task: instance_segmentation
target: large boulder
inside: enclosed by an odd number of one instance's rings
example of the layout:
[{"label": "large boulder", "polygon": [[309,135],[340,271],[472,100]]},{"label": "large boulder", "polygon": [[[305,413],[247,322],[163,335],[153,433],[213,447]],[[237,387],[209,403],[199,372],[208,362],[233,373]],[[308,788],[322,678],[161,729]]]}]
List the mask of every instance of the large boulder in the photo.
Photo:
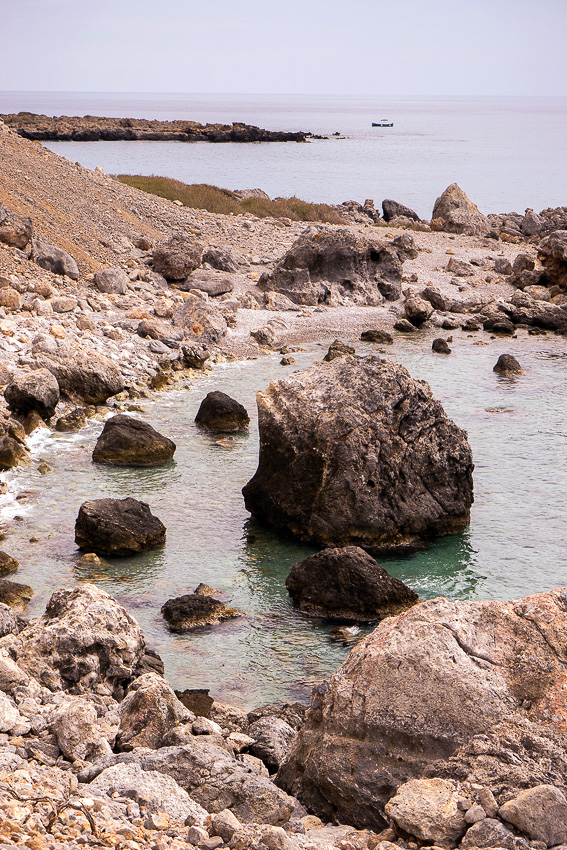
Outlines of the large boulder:
[{"label": "large boulder", "polygon": [[500,804],[535,784],[553,784],[564,794],[567,781],[567,710],[565,700],[565,647],[567,640],[567,587],[509,602],[461,602],[438,598],[417,605],[402,615],[384,620],[369,636],[357,645],[327,685],[316,689],[308,717],[278,775],[277,782],[322,817],[372,828],[384,826],[384,807],[400,786],[414,778],[461,780],[490,788]]},{"label": "large boulder", "polygon": [[384,299],[393,300],[400,298],[403,262],[408,257],[408,246],[384,241],[370,241],[356,237],[346,230],[323,232],[301,236],[278,262],[272,272],[263,274],[258,285],[266,291],[276,291],[283,294],[296,304],[315,305],[323,303],[336,304],[338,299],[356,304],[379,305]]},{"label": "large boulder", "polygon": [[[57,738],[57,743],[64,756],[71,761],[79,760],[88,761],[94,761],[112,752],[110,744],[99,723],[97,710],[95,704],[90,699],[81,698],[60,704],[51,717],[50,728]],[[112,738],[114,740],[116,729],[112,728]]]},{"label": "large boulder", "polygon": [[39,367],[46,367],[56,378],[61,394],[73,400],[95,405],[102,404],[110,397],[122,391],[125,385],[123,376],[115,363],[106,357],[89,352],[89,355],[76,351],[73,355],[66,358],[48,354],[36,354],[36,362]]},{"label": "large boulder", "polygon": [[7,605],[16,609],[24,608],[33,596],[34,592],[30,586],[2,578],[0,581],[0,603]]},{"label": "large boulder", "polygon": [[247,735],[254,740],[248,747],[250,753],[263,761],[271,772],[277,772],[287,753],[296,734],[296,730],[280,717],[274,716],[264,716],[249,725]]},{"label": "large boulder", "polygon": [[53,374],[48,369],[35,369],[37,370],[16,372],[4,392],[4,396],[8,405],[9,409],[22,414],[26,414],[30,411],[35,411],[42,417],[49,418],[53,415],[60,396],[59,384]]},{"label": "large boulder", "polygon": [[390,222],[391,220],[401,216],[417,222],[422,221],[415,211],[394,200],[389,199],[385,199],[382,203],[383,217],[386,222]]},{"label": "large boulder", "polygon": [[321,545],[355,545],[378,551],[414,548],[433,535],[454,533],[466,527],[473,499],[472,454],[464,432],[447,417],[440,403],[435,400],[427,383],[413,380],[405,368],[373,354],[365,358],[345,356],[272,382],[266,391],[257,394],[260,438],[259,468],[243,490],[247,509],[260,520],[303,541]]},{"label": "large boulder", "polygon": [[119,750],[127,751],[139,747],[157,748],[163,745],[166,734],[180,724],[194,719],[194,715],[179,701],[169,683],[162,677],[154,673],[148,673],[136,678],[131,685],[125,698],[120,704],[119,710],[120,724],[117,739],[117,746]]},{"label": "large boulder", "polygon": [[234,288],[234,283],[229,275],[205,269],[199,269],[191,273],[183,283],[179,284],[179,288],[184,291],[189,291],[193,289],[204,292],[211,297],[216,297],[231,292]]},{"label": "large boulder", "polygon": [[545,269],[547,279],[549,283],[557,285],[563,290],[567,290],[567,230],[557,230],[549,236],[541,241],[538,248],[538,256]]},{"label": "large boulder", "polygon": [[0,242],[12,247],[23,249],[27,246],[32,236],[33,227],[31,218],[8,210],[0,204]]},{"label": "large boulder", "polygon": [[162,464],[172,459],[176,449],[175,443],[158,432],[149,424],[126,415],[120,414],[107,420],[95,446],[92,457],[94,462],[122,466],[151,467]]},{"label": "large boulder", "polygon": [[134,555],[165,543],[166,528],[160,520],[152,514],[148,505],[132,498],[119,499],[106,498],[86,501],[81,505],[75,526],[75,541],[80,548],[99,554],[117,557]]},{"label": "large boulder", "polygon": [[198,297],[190,295],[185,297],[183,303],[174,311],[173,321],[176,326],[183,329],[190,340],[209,344],[218,342],[227,332],[227,323],[221,311],[212,304]]},{"label": "large boulder", "polygon": [[67,276],[74,280],[79,279],[79,270],[75,260],[64,250],[55,246],[43,239],[35,236],[32,240],[32,253],[31,258],[41,267],[55,274]]},{"label": "large boulder", "polygon": [[504,306],[513,324],[524,324],[562,332],[567,332],[567,311],[559,305],[535,299],[525,291],[517,290]]},{"label": "large boulder", "polygon": [[171,238],[168,242],[158,246],[154,249],[152,255],[154,271],[164,276],[167,280],[178,281],[184,280],[196,269],[200,266],[203,253],[203,245],[192,237],[179,235]]},{"label": "large boulder", "polygon": [[296,607],[310,616],[353,621],[372,621],[396,614],[410,607],[418,601],[417,594],[401,581],[392,576],[367,553],[355,545],[339,548],[328,548],[295,564],[286,580],[286,587]]},{"label": "large boulder", "polygon": [[44,615],[31,621],[18,635],[8,635],[0,640],[0,648],[7,648],[21,670],[25,671],[51,690],[71,690],[75,693],[89,692],[100,686],[109,694],[119,685],[131,678],[144,653],[145,643],[140,627],[121,605],[106,593],[93,585],[85,584],[74,590],[59,590],[52,595]]},{"label": "large boulder", "polygon": [[541,785],[523,791],[515,798],[507,802],[499,809],[499,817],[511,824],[524,833],[533,841],[543,841],[549,847],[567,843],[567,797],[557,788],[550,785]]},{"label": "large boulder", "polygon": [[113,268],[99,271],[94,274],[94,284],[98,291],[103,293],[118,294],[124,294],[127,292],[129,280],[127,275],[122,268]]},{"label": "large boulder", "polygon": [[194,421],[203,428],[214,432],[231,433],[246,430],[250,422],[249,416],[244,406],[237,401],[221,391],[211,391],[202,401]]},{"label": "large boulder", "polygon": [[453,233],[472,236],[483,236],[488,234],[491,228],[487,217],[480,213],[477,206],[472,202],[457,184],[453,182],[436,201],[433,210],[431,225],[432,229]]}]

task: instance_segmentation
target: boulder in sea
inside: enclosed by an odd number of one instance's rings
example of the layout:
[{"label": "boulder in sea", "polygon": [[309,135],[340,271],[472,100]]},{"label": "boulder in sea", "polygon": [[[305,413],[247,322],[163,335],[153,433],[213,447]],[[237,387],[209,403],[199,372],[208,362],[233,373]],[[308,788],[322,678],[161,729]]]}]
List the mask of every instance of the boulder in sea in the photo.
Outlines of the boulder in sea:
[{"label": "boulder in sea", "polygon": [[394,323],[394,329],[402,333],[412,333],[417,331],[419,329],[411,322],[407,318],[402,318]]},{"label": "boulder in sea", "polygon": [[[567,779],[567,713],[564,707],[564,647],[567,641],[567,587],[509,602],[466,602],[437,598],[418,604],[399,616],[382,621],[371,634],[355,646],[329,683],[315,690],[308,716],[279,772],[276,782],[322,818],[332,816],[341,822],[374,829],[385,826],[385,806],[399,788],[411,779],[467,780],[469,789],[484,788],[485,805],[491,801],[490,788],[500,804],[535,785],[552,784],[565,794]],[[475,843],[468,846],[493,846]]]},{"label": "boulder in sea", "polygon": [[448,418],[426,382],[414,380],[403,367],[374,355],[362,359],[348,355],[272,382],[267,390],[257,394],[259,416],[260,450],[258,470],[243,489],[247,510],[273,528],[313,544],[341,546],[353,544],[377,551],[410,549],[422,545],[428,537],[460,531],[467,525],[473,499],[472,454],[465,433]]},{"label": "boulder in sea", "polygon": [[0,243],[23,250],[28,244],[32,236],[33,228],[32,220],[30,217],[21,215],[7,209],[0,204]]},{"label": "boulder in sea", "polygon": [[202,401],[194,421],[201,427],[213,432],[232,433],[246,430],[251,422],[245,407],[237,401],[221,391],[211,391]]},{"label": "boulder in sea", "polygon": [[172,459],[176,449],[175,443],[155,430],[151,425],[127,415],[120,414],[110,418],[106,421],[102,432],[98,438],[92,457],[92,462],[122,466],[151,467],[160,465]]},{"label": "boulder in sea", "polygon": [[383,344],[393,344],[393,337],[389,332],[379,329],[369,329],[362,332],[360,337],[361,341]]},{"label": "boulder in sea", "polygon": [[405,301],[404,308],[407,319],[415,326],[419,327],[433,315],[433,306],[426,300],[418,296],[414,296],[409,298]]},{"label": "boulder in sea", "polygon": [[493,371],[500,375],[507,377],[510,376],[523,374],[523,370],[519,362],[513,355],[504,353],[500,355],[493,369]]},{"label": "boulder in sea", "polygon": [[94,285],[99,292],[110,294],[118,294],[122,295],[127,292],[129,281],[127,274],[120,268],[112,268],[96,272],[94,276]]},{"label": "boulder in sea", "polygon": [[16,609],[22,608],[26,606],[33,596],[34,592],[30,586],[5,579],[0,579],[0,602]]},{"label": "boulder in sea", "polygon": [[121,557],[133,555],[165,543],[166,529],[162,522],[152,514],[148,505],[132,498],[118,499],[106,498],[86,501],[81,505],[75,525],[75,541],[80,548],[102,555]]},{"label": "boulder in sea", "polygon": [[113,361],[101,355],[97,355],[93,353],[85,354],[75,350],[70,357],[64,357],[48,354],[36,354],[36,361],[38,366],[47,368],[56,378],[61,394],[73,400],[95,405],[104,403],[109,397],[121,392],[124,388],[124,380],[118,367]]},{"label": "boulder in sea", "polygon": [[433,210],[431,225],[432,229],[458,234],[473,236],[484,236],[488,234],[491,228],[488,218],[480,213],[477,206],[472,202],[457,184],[453,182],[436,201]]},{"label": "boulder in sea", "polygon": [[567,290],[567,230],[557,230],[541,241],[538,247],[538,257],[544,267],[547,279],[549,283],[559,286],[563,291]]},{"label": "boulder in sea", "polygon": [[42,417],[49,418],[53,415],[60,396],[60,390],[57,380],[49,370],[40,368],[32,371],[17,371],[12,377],[4,392],[4,396],[10,410],[26,415],[29,411],[35,411]]},{"label": "boulder in sea", "polygon": [[210,596],[194,593],[170,599],[162,607],[161,612],[171,631],[182,633],[201,627],[216,625],[225,620],[246,616],[241,612],[228,607],[222,602]]},{"label": "boulder in sea", "polygon": [[17,571],[19,567],[19,563],[16,559],[4,552],[0,551],[0,576],[5,576]]},{"label": "boulder in sea", "polygon": [[65,251],[38,237],[32,237],[32,253],[31,258],[42,268],[59,275],[65,275],[76,281],[79,277],[79,270],[75,260]]},{"label": "boulder in sea", "polygon": [[346,546],[339,548],[328,548],[295,564],[286,580],[286,587],[296,607],[310,616],[350,621],[373,621],[397,614],[418,602],[418,595],[401,581],[392,576],[367,553],[357,546]]},{"label": "boulder in sea", "polygon": [[436,353],[447,355],[451,353],[451,350],[446,340],[442,338],[436,338],[432,344],[432,351]]},{"label": "boulder in sea", "polygon": [[201,265],[203,250],[203,245],[192,237],[179,235],[173,237],[167,242],[156,247],[152,252],[153,270],[162,275],[168,280],[175,281],[181,281],[186,279],[188,275]]},{"label": "boulder in sea", "polygon": [[258,285],[266,291],[277,291],[285,295],[296,304],[309,305],[344,302],[377,306],[385,300],[396,300],[401,294],[402,269],[404,260],[418,254],[411,238],[400,243],[359,239],[347,230],[329,232],[317,232],[302,235],[279,261],[271,272],[263,274]]},{"label": "boulder in sea", "polygon": [[343,356],[348,354],[353,355],[355,354],[355,348],[345,343],[338,339],[336,339],[330,346],[323,360],[325,362],[330,362],[338,357]]}]

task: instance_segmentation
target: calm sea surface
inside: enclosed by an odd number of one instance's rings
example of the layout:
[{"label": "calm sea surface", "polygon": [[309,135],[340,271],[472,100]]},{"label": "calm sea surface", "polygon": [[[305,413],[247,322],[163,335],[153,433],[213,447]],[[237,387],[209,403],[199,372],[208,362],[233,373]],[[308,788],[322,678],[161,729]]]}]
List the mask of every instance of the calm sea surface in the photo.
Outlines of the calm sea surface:
[{"label": "calm sea surface", "polygon": [[[274,130],[304,130],[326,135],[339,131],[344,137],[302,144],[284,143],[231,144],[142,142],[48,143],[49,148],[88,167],[102,166],[108,173],[135,173],[168,176],[190,183],[206,182],[231,189],[260,187],[273,197],[295,195],[309,201],[336,203],[373,198],[377,205],[385,198],[393,198],[415,209],[423,217],[430,218],[435,199],[451,182],[458,182],[484,213],[535,210],[567,204],[567,97],[520,97],[439,97],[423,98],[236,95],[129,94],[0,92],[0,112],[34,111],[50,115],[96,115],[169,119],[189,119],[210,123],[241,121]],[[386,117],[394,122],[394,128],[371,128],[372,122]]]}]

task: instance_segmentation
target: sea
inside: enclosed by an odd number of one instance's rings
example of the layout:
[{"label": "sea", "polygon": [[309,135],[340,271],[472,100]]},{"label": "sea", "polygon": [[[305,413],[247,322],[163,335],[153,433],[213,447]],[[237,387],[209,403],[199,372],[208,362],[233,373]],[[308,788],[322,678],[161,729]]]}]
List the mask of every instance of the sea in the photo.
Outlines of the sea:
[{"label": "sea", "polygon": [[[452,182],[457,182],[484,213],[520,212],[567,205],[567,97],[432,97],[272,95],[40,92],[1,92],[0,113],[28,111],[51,115],[93,115],[167,120],[183,119],[214,123],[246,122],[271,130],[312,132],[329,138],[302,143],[213,144],[202,142],[145,142],[45,143],[51,149],[92,169],[99,165],[109,174],[122,173],[167,176],[189,183],[207,183],[230,189],[261,188],[272,197],[299,197],[310,202],[335,203],[373,199],[377,207],[387,197],[413,208],[422,218],[430,218],[435,200]],[[371,125],[386,118],[395,125],[386,129]]]}]

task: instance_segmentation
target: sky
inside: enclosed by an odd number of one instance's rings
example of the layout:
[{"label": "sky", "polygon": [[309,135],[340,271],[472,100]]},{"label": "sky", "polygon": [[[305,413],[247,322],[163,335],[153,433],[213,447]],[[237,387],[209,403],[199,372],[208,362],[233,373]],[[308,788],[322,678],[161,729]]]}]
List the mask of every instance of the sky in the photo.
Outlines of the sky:
[{"label": "sky", "polygon": [[1,88],[5,91],[189,92],[216,93],[455,95],[567,95],[564,48],[567,25],[567,0],[371,0],[123,0],[0,0]]}]

